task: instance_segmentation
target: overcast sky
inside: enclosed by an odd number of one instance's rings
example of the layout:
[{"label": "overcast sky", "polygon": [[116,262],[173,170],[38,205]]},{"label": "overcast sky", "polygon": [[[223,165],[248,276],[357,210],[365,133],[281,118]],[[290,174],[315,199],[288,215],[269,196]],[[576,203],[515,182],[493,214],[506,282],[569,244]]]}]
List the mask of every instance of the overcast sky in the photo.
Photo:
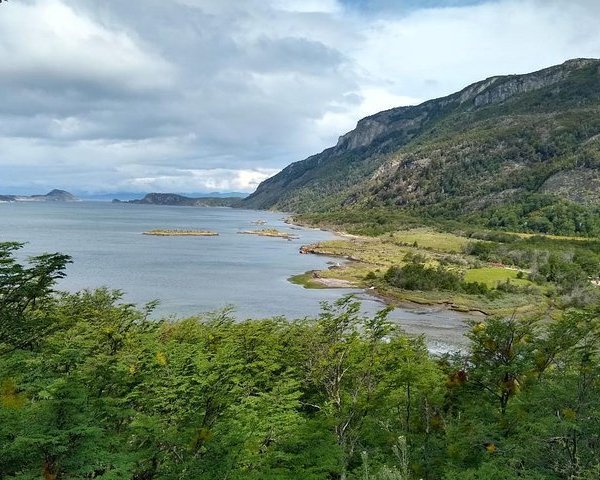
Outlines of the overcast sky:
[{"label": "overcast sky", "polygon": [[492,75],[529,72],[576,57],[600,57],[600,1],[596,0],[27,0],[11,0],[0,5],[0,193],[39,193],[55,187],[77,192],[153,191],[176,192],[252,191],[259,182],[287,165],[331,146],[362,117],[395,106],[414,104],[457,91],[466,85]]}]

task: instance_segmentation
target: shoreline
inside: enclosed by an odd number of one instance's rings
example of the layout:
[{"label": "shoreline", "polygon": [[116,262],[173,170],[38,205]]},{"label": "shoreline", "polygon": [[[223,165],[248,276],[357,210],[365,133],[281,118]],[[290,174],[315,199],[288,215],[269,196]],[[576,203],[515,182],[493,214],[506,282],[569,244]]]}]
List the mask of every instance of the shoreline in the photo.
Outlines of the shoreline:
[{"label": "shoreline", "polygon": [[[303,273],[291,276],[287,279],[292,283],[303,286],[303,288],[348,288],[359,289],[364,293],[388,306],[413,310],[417,310],[419,306],[442,306],[440,310],[446,310],[461,313],[468,315],[471,311],[463,311],[449,307],[447,302],[440,302],[428,301],[420,302],[408,300],[401,300],[383,294],[373,287],[366,287],[354,284],[348,280],[338,279],[331,279],[315,276],[320,270],[310,270]],[[312,226],[308,224],[294,221],[292,215],[285,218],[284,222],[290,225],[317,230],[326,231],[341,239],[360,240],[366,240],[370,238],[368,237],[351,234],[346,232],[333,229]],[[351,262],[362,262],[354,257],[316,251],[310,248],[310,244],[300,246],[299,253],[304,255],[308,254],[322,256],[344,260],[347,264]],[[304,282],[302,278],[310,276],[309,282]],[[487,316],[487,314],[478,310],[473,311]],[[310,283],[318,284],[320,286],[310,286]]]},{"label": "shoreline", "polygon": [[[357,258],[353,253],[354,246],[362,253],[366,252],[365,248],[394,247],[393,255],[412,253],[416,255],[423,254],[433,261],[453,256],[464,260],[464,254],[453,245],[453,250],[442,242],[455,241],[469,242],[468,238],[444,238],[449,235],[434,231],[433,238],[426,227],[403,230],[399,231],[401,239],[355,235],[335,228],[315,227],[303,222],[295,222],[290,214],[284,221],[288,224],[328,232],[335,236],[333,240],[302,245],[299,250],[301,254],[319,255],[341,260],[337,265],[317,271],[313,270],[289,277],[289,281],[307,288],[350,288],[357,289],[389,306],[413,310],[425,307],[431,307],[445,311],[458,313],[474,318],[480,318],[495,315],[507,315],[511,312],[531,313],[531,301],[514,296],[496,300],[458,292],[403,290],[393,291],[394,287],[383,284],[382,271],[395,263],[393,259],[389,262],[378,262],[369,257]],[[423,242],[402,242],[402,235],[431,235]],[[491,265],[487,264],[466,269],[474,273],[492,269]],[[327,245],[320,249],[321,243],[341,241],[341,245]],[[438,240],[439,235],[440,246],[432,247],[431,243]],[[379,256],[385,256],[386,252],[378,251]],[[516,270],[503,267],[502,271]],[[339,270],[342,275],[336,275],[334,270]],[[339,254],[335,249],[343,251]],[[401,258],[397,263],[402,264]]]}]

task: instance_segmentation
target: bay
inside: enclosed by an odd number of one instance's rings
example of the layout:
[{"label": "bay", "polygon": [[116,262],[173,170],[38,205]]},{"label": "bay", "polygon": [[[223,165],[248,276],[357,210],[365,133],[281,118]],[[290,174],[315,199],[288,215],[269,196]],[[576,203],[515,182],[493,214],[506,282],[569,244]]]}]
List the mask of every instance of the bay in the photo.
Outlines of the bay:
[{"label": "bay", "polygon": [[[318,315],[321,301],[333,302],[345,294],[354,293],[362,300],[365,314],[372,314],[384,305],[358,289],[305,289],[288,281],[289,276],[310,270],[327,268],[328,262],[340,260],[319,256],[299,254],[300,245],[335,238],[333,234],[322,230],[293,227],[285,223],[281,213],[224,208],[178,207],[97,202],[54,203],[18,202],[0,204],[0,241],[27,242],[22,255],[33,255],[45,252],[61,252],[71,256],[74,262],[68,266],[66,278],[60,281],[58,288],[69,291],[105,286],[123,291],[125,301],[142,305],[153,300],[160,300],[154,316],[190,316],[231,306],[239,319],[279,316],[295,319]],[[396,309],[391,316],[409,332],[426,335],[432,348],[444,350],[447,344],[463,344],[464,317],[457,313],[441,309]],[[142,235],[144,231],[153,229],[196,229],[216,231],[219,237],[162,237]],[[240,230],[274,228],[298,236],[292,240],[237,234]],[[254,225],[257,220],[267,221],[265,225]]]}]

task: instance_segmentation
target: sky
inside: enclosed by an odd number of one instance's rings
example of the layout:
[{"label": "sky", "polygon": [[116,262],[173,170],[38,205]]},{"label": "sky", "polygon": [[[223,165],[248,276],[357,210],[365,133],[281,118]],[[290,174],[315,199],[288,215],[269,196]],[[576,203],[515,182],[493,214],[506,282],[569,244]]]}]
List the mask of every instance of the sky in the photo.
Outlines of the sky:
[{"label": "sky", "polygon": [[600,57],[600,1],[594,0],[25,0],[0,2],[0,193],[42,193],[56,187],[77,193],[144,192],[252,192],[260,182],[290,164],[335,144],[339,136],[354,128],[360,118],[389,108],[414,104],[455,92],[469,84],[494,75],[531,72],[576,57]]}]

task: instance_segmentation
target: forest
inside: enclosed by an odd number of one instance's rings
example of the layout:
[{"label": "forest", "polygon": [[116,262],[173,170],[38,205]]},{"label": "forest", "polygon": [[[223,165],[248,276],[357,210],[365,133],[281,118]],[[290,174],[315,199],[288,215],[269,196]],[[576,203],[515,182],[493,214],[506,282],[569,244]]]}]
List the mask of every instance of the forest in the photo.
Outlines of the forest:
[{"label": "forest", "polygon": [[452,354],[430,355],[423,338],[408,336],[388,319],[387,308],[372,317],[362,317],[358,302],[352,296],[324,305],[318,318],[291,321],[281,317],[237,322],[228,310],[191,318],[155,320],[152,316],[153,303],[139,307],[122,302],[122,292],[105,289],[67,293],[56,291],[56,281],[64,276],[69,256],[48,253],[22,261],[19,243],[1,243],[0,248],[0,478],[39,479],[333,479],[387,480],[432,479],[566,479],[597,480],[600,476],[600,305],[594,304],[553,313],[554,317],[491,317],[470,322],[469,348]]}]

